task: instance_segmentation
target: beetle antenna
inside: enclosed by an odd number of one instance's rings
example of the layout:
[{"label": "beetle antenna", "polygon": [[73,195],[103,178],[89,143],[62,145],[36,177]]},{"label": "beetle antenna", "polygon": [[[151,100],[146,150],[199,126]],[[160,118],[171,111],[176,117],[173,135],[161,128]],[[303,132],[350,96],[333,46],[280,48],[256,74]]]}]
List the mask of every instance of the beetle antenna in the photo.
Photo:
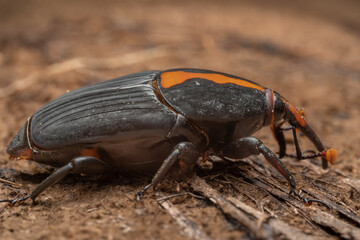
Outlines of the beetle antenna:
[{"label": "beetle antenna", "polygon": [[281,97],[281,99],[284,103],[286,112],[284,117],[295,129],[293,129],[294,140],[296,149],[296,154],[298,159],[302,159],[303,157],[301,153],[300,148],[297,142],[296,133],[296,129],[299,129],[316,147],[320,153],[325,152],[321,155],[322,159],[322,165],[325,170],[328,166],[328,162],[335,164],[337,157],[337,149],[332,149],[326,150],[320,139],[312,129],[305,119],[304,115],[304,110],[301,109],[299,110],[285,99]]},{"label": "beetle antenna", "polygon": [[338,153],[336,149],[334,148],[329,149],[318,152],[312,153],[314,154],[304,155],[302,153],[299,145],[296,132],[297,132],[297,130],[295,126],[291,126],[290,128],[291,128],[293,133],[294,143],[296,150],[296,155],[292,154],[285,154],[286,156],[295,157],[300,160],[314,158],[318,157],[322,157],[332,164],[333,164],[337,161]]}]

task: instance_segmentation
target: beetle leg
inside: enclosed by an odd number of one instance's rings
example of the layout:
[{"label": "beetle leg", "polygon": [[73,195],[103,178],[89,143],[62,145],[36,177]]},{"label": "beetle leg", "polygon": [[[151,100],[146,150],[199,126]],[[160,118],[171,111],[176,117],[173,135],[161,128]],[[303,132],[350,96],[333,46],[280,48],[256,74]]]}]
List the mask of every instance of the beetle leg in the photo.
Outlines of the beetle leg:
[{"label": "beetle leg", "polygon": [[294,193],[294,195],[298,197],[303,201],[306,206],[308,206],[312,204],[313,202],[317,202],[323,204],[325,206],[332,212],[332,208],[331,205],[324,201],[316,199],[309,199],[301,195],[296,189],[292,189],[290,193]]},{"label": "beetle leg", "polygon": [[166,158],[161,166],[156,173],[152,180],[151,184],[148,185],[142,190],[136,194],[136,199],[139,200],[145,191],[152,186],[155,191],[158,184],[167,174],[171,168],[174,164],[174,163],[178,161],[181,167],[186,167],[184,168],[192,167],[196,162],[200,156],[200,153],[197,147],[193,143],[189,142],[181,142],[175,146],[173,150],[167,158]]},{"label": "beetle leg", "polygon": [[165,160],[155,175],[152,180],[152,185],[155,191],[157,186],[157,185],[166,175],[169,171],[170,169],[176,161],[179,161],[182,166],[185,167],[193,167],[193,166],[196,162],[200,156],[200,153],[197,148],[193,143],[189,142],[182,142],[175,146],[175,147],[172,152]]},{"label": "beetle leg", "polygon": [[241,159],[253,155],[257,155],[262,154],[265,158],[277,171],[283,175],[285,179],[289,182],[291,190],[289,194],[294,193],[294,195],[300,198],[306,205],[310,205],[313,202],[318,202],[323,204],[330,209],[332,208],[327,203],[320,200],[314,199],[308,199],[300,194],[296,189],[296,183],[294,178],[292,175],[275,154],[261,142],[258,138],[252,137],[245,137],[236,140],[231,144],[225,147],[222,153],[225,157]]},{"label": "beetle leg", "polygon": [[[282,127],[282,126],[285,122],[286,121],[282,121],[278,123],[271,126],[271,129],[273,133],[275,138],[277,141],[279,145],[279,158],[283,158],[285,156],[290,156],[290,155],[286,153],[286,143],[284,135],[284,131],[286,131],[290,130],[295,131],[294,140],[295,145],[297,153],[301,150],[300,149],[296,135],[296,128],[293,126],[286,127]],[[294,156],[297,157],[297,155]]]},{"label": "beetle leg", "polygon": [[102,173],[111,169],[109,165],[103,161],[99,159],[93,157],[81,156],[82,157],[77,157],[71,160],[69,163],[58,169],[49,176],[43,181],[33,190],[31,194],[24,197],[12,200],[0,200],[0,202],[8,202],[11,207],[24,201],[30,198],[34,201],[36,197],[40,194],[46,189],[52,186],[57,183],[67,175],[70,173],[93,174]]},{"label": "beetle leg", "polygon": [[283,128],[281,127],[284,122],[280,122],[280,123],[275,125],[271,125],[271,129],[273,132],[274,136],[278,143],[279,147],[279,158],[281,158],[285,156],[286,154],[286,143],[283,131]]},{"label": "beetle leg", "polygon": [[[311,150],[309,150],[302,152],[299,145],[297,137],[297,130],[295,126],[291,126],[290,128],[292,131],[294,140],[294,144],[296,149],[296,154],[284,154],[287,156],[297,158],[298,160],[302,160],[306,159],[313,158],[321,156],[335,154],[334,152],[337,151],[332,149],[331,149],[319,152],[315,152]],[[313,152],[311,154],[303,155],[309,152]]]},{"label": "beetle leg", "polygon": [[226,147],[224,149],[222,153],[226,157],[234,158],[236,159],[240,159],[248,157],[252,155],[257,155],[262,154],[265,158],[277,171],[283,175],[285,179],[289,182],[291,189],[295,189],[296,185],[295,181],[291,173],[287,169],[276,155],[261,142],[258,138],[252,137],[245,137],[236,140],[232,143]]},{"label": "beetle leg", "polygon": [[[303,152],[301,151],[297,136],[297,129],[295,126],[283,127],[280,126],[284,123],[282,122],[279,124],[275,125],[271,128],[276,139],[280,147],[279,154],[279,158],[281,158],[285,156],[296,158],[299,160],[301,160],[318,157],[323,156],[325,156],[325,159],[331,162],[332,161],[336,162],[337,155],[337,151],[334,149],[325,150],[320,152],[316,152],[312,150],[307,150]],[[294,143],[296,151],[296,154],[287,154],[286,151],[286,144],[283,132],[283,131],[291,130],[293,134]],[[327,165],[326,163],[324,166]],[[312,154],[307,154],[310,153]]]}]

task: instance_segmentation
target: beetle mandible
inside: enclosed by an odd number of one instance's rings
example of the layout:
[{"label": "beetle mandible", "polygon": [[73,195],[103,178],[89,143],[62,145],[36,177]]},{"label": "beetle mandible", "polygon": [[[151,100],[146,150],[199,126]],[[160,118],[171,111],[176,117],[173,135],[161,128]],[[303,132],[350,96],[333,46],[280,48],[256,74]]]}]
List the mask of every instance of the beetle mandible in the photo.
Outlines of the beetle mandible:
[{"label": "beetle mandible", "polygon": [[[151,185],[155,188],[176,162],[184,166],[192,167],[200,157],[213,154],[228,158],[239,159],[261,154],[290,184],[291,192],[305,202],[320,201],[313,199],[307,199],[296,190],[296,184],[292,175],[279,159],[286,155],[286,146],[282,124],[288,122],[292,131],[298,160],[321,156],[323,168],[327,168],[327,162],[334,164],[337,158],[337,150],[333,148],[326,151],[321,141],[306,121],[302,113],[278,93],[246,79],[219,72],[195,69],[172,69],[164,71],[148,71],[137,73],[70,91],[44,106],[30,117],[14,138],[6,150],[11,159],[26,159],[60,168],[53,173],[35,188],[30,195],[12,200],[0,200],[13,205],[29,198],[35,199],[41,192],[59,181],[69,173],[102,174],[115,169],[122,171],[143,174],[155,174],[151,182],[139,195]],[[270,126],[280,147],[279,158],[259,140],[250,135],[265,126]],[[296,136],[297,129],[301,131],[315,146],[319,152],[312,154],[302,155]]]}]

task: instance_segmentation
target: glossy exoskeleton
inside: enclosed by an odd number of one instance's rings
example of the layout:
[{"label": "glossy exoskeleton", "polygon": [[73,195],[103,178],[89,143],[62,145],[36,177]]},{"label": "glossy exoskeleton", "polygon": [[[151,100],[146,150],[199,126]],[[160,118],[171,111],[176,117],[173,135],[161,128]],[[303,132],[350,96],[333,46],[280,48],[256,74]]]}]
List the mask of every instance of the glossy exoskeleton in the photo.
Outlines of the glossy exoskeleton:
[{"label": "glossy exoskeleton", "polygon": [[[0,200],[12,204],[23,201],[30,198],[34,199],[47,188],[56,183],[69,173],[100,174],[115,170],[141,174],[155,174],[151,183],[154,188],[165,176],[175,162],[184,167],[192,167],[199,158],[213,154],[226,158],[239,159],[254,155],[262,154],[269,163],[280,172],[289,183],[292,192],[306,202],[318,200],[308,200],[297,192],[294,178],[275,154],[258,139],[250,135],[265,126],[270,126],[280,146],[279,157],[286,156],[286,148],[282,125],[285,120],[289,123],[293,132],[297,158],[301,159],[321,156],[323,167],[327,168],[327,162],[335,163],[337,155],[336,149],[325,150],[323,144],[305,120],[302,111],[299,111],[280,94],[251,81],[227,74],[207,70],[189,69],[174,69],[163,71],[146,71],[122,77],[82,88],[66,93],[34,113],[19,131],[10,144],[7,151],[11,159],[27,159],[60,168],[36,187],[29,196],[13,200]],[[318,152],[305,157],[301,152],[295,135],[298,129],[317,147]]]}]

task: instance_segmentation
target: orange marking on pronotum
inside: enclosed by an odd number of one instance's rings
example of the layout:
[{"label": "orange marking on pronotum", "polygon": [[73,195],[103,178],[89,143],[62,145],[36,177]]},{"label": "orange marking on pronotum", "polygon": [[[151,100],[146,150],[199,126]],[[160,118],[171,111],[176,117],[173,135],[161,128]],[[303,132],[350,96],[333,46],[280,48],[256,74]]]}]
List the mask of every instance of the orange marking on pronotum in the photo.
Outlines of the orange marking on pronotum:
[{"label": "orange marking on pronotum", "polygon": [[219,84],[223,84],[230,83],[245,87],[261,90],[264,90],[264,87],[258,85],[247,81],[245,80],[229,77],[221,74],[215,73],[198,73],[179,71],[168,71],[170,72],[165,72],[161,74],[161,83],[162,87],[167,88],[180,84],[190,79],[197,78],[205,79]]}]

